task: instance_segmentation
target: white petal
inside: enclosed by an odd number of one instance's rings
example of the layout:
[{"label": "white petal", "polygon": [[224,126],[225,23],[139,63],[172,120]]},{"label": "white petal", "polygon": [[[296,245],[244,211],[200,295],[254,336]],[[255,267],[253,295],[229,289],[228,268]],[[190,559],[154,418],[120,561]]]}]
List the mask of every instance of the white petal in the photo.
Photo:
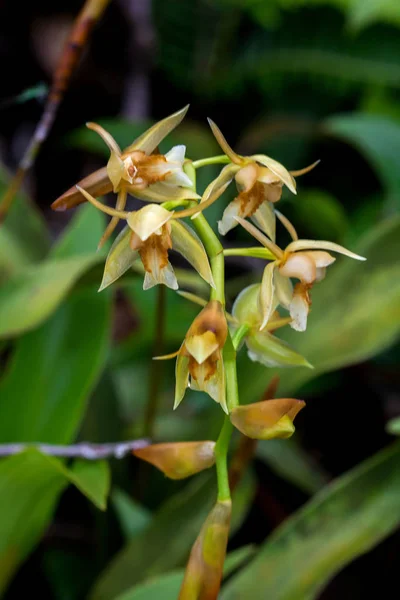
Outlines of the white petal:
[{"label": "white petal", "polygon": [[218,221],[218,230],[221,235],[226,235],[226,233],[237,226],[238,224],[236,217],[240,217],[242,213],[240,200],[236,198],[236,199],[229,203],[224,212],[220,221]]},{"label": "white petal", "polygon": [[280,274],[286,277],[294,277],[305,283],[309,284],[314,282],[316,277],[316,265],[312,258],[306,253],[299,252],[290,255],[286,261],[282,266],[279,266]]},{"label": "white petal", "polygon": [[315,281],[318,282],[322,281],[325,277],[326,273],[326,267],[317,267],[316,272],[316,276]]},{"label": "white petal", "polygon": [[262,315],[262,321],[260,327],[260,331],[266,326],[274,308],[274,271],[276,267],[276,262],[271,262],[265,267],[260,288],[259,301],[260,308]]},{"label": "white petal", "polygon": [[273,207],[271,203],[267,202],[263,202],[252,216],[251,218],[256,225],[275,243],[276,231],[276,223],[275,212]]},{"label": "white petal", "polygon": [[286,251],[292,252],[300,250],[316,249],[332,251],[342,254],[354,259],[362,261],[366,261],[366,258],[356,254],[337,244],[332,242],[327,241],[305,240],[302,239],[292,242],[287,246]]},{"label": "white petal", "polygon": [[170,151],[165,154],[165,157],[168,163],[175,163],[173,162],[179,163],[179,166],[182,166],[183,162],[185,158],[185,153],[186,149],[185,145],[175,145]]},{"label": "white petal", "polygon": [[193,183],[186,173],[180,168],[172,169],[171,171],[167,176],[164,182],[166,186],[167,185],[174,186],[192,187]]},{"label": "white petal", "polygon": [[173,213],[156,204],[151,204],[145,206],[139,210],[130,213],[127,222],[129,226],[138,236],[142,241],[146,241],[149,237],[160,229],[167,221],[171,219]]},{"label": "white petal", "polygon": [[307,324],[307,318],[309,310],[309,306],[307,301],[302,294],[294,294],[292,301],[290,305],[290,316],[292,317],[292,321],[290,325],[294,330],[299,331],[305,331]]},{"label": "white petal", "polygon": [[293,286],[291,281],[289,277],[284,277],[277,268],[274,273],[274,277],[275,293],[277,300],[282,307],[288,309],[293,297]]},{"label": "white petal", "polygon": [[235,180],[237,184],[239,191],[249,191],[253,187],[256,182],[258,178],[258,167],[256,163],[249,163],[238,171],[235,176]]},{"label": "white petal", "polygon": [[316,250],[314,251],[304,252],[301,254],[306,254],[312,258],[317,268],[323,268],[328,266],[332,264],[337,259],[328,253],[329,252]]}]

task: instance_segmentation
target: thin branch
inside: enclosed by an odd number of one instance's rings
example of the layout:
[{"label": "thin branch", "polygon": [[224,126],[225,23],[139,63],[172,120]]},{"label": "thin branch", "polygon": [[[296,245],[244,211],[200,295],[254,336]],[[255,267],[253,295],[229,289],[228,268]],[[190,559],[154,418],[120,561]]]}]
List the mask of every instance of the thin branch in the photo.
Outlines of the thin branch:
[{"label": "thin branch", "polygon": [[66,43],[54,74],[53,80],[43,113],[30,142],[7,189],[0,205],[0,223],[7,214],[27,172],[31,167],[55,119],[60,104],[68,87],[69,83],[95,24],[103,14],[110,0],[87,0],[75,21],[72,30]]},{"label": "thin branch", "polygon": [[0,455],[1,457],[14,455],[31,448],[35,448],[44,454],[61,457],[68,457],[83,458],[89,460],[97,460],[107,458],[115,458],[120,459],[133,451],[146,446],[151,442],[147,439],[139,439],[137,440],[127,441],[112,443],[96,444],[88,442],[82,442],[72,445],[54,445],[38,443],[22,443],[0,444]]}]

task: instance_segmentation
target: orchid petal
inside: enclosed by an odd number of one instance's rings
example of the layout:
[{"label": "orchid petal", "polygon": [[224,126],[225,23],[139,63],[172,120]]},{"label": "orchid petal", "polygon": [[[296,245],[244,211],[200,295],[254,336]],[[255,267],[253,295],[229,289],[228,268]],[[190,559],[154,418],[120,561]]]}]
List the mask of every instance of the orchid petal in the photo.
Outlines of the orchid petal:
[{"label": "orchid petal", "polygon": [[156,204],[151,204],[145,206],[139,210],[130,213],[127,220],[129,226],[137,235],[141,241],[146,241],[151,235],[155,233],[166,223],[171,219],[173,213]]},{"label": "orchid petal", "polygon": [[189,382],[189,372],[188,368],[189,362],[189,357],[179,354],[176,362],[175,375],[175,391],[174,410],[177,408],[183,399],[187,387]]},{"label": "orchid petal", "polygon": [[125,165],[123,161],[117,153],[111,152],[110,158],[107,164],[107,174],[113,186],[113,190],[114,192],[118,191],[118,187],[125,172]]},{"label": "orchid petal", "polygon": [[201,334],[186,337],[185,344],[186,349],[189,353],[196,361],[200,365],[204,363],[219,347],[219,343],[215,335],[212,331],[207,331]]},{"label": "orchid petal", "polygon": [[274,208],[270,202],[263,202],[256,211],[251,217],[252,221],[275,243],[276,231],[276,221]]},{"label": "orchid petal", "polygon": [[236,173],[235,178],[239,191],[249,192],[255,184],[258,179],[259,171],[258,165],[254,162],[252,162],[243,167]]},{"label": "orchid petal", "polygon": [[311,257],[317,268],[326,268],[334,262],[337,259],[327,252],[325,251],[316,250],[312,251],[301,252],[302,254],[306,254]]},{"label": "orchid petal", "polygon": [[299,240],[298,239],[298,235],[295,228],[288,218],[283,215],[280,211],[276,210],[275,213],[279,220],[285,228],[291,237],[293,241]]},{"label": "orchid petal", "polygon": [[314,282],[316,277],[316,265],[312,258],[305,252],[300,252],[296,253],[290,254],[285,263],[279,266],[280,274],[286,277],[294,277],[305,283],[310,284]]},{"label": "orchid petal", "polygon": [[241,218],[236,216],[236,220],[241,224],[241,226],[245,229],[256,239],[264,246],[272,252],[276,258],[282,258],[284,253],[278,246],[258,230],[255,226]]},{"label": "orchid petal", "polygon": [[[112,184],[109,179],[106,167],[103,167],[83,179],[78,183],[79,187],[83,188],[93,196],[98,197],[106,194],[112,191]],[[86,201],[86,200],[74,185],[52,203],[51,208],[56,211],[64,211],[74,207]]]},{"label": "orchid petal", "polygon": [[293,286],[290,278],[283,276],[277,268],[274,273],[274,278],[275,292],[276,298],[279,304],[288,310],[292,300],[293,294]]},{"label": "orchid petal", "polygon": [[218,230],[220,235],[224,235],[234,228],[238,225],[237,217],[241,217],[243,216],[241,204],[240,199],[236,198],[228,204],[223,213],[222,218],[218,223]]},{"label": "orchid petal", "polygon": [[120,233],[115,240],[110,250],[106,260],[103,278],[99,290],[99,292],[106,288],[124,274],[132,265],[139,256],[137,251],[132,250],[130,246],[130,242],[131,230],[127,225]]},{"label": "orchid petal", "polygon": [[180,124],[189,109],[189,104],[182,109],[176,112],[162,120],[157,122],[140,136],[129,146],[123,151],[123,157],[136,150],[140,150],[150,155],[163,139],[174,129]]},{"label": "orchid petal", "polygon": [[164,181],[149,185],[146,189],[139,189],[132,185],[133,186],[127,185],[128,192],[133,196],[142,200],[152,202],[163,203],[172,200],[181,200],[190,199],[197,200],[201,197],[197,193],[190,189],[186,188],[181,188],[174,186],[169,186]]},{"label": "orchid petal", "polygon": [[304,366],[309,368],[313,368],[307,360],[284,341],[266,332],[258,332],[252,333],[245,338],[249,358],[254,362],[258,362],[269,367],[291,367]]},{"label": "orchid petal", "polygon": [[173,290],[177,290],[179,286],[172,266],[168,260],[167,265],[160,269],[157,264],[154,264],[152,272],[146,271],[144,279],[143,288],[145,290],[149,289],[155,286],[155,285],[162,284],[169,288]]},{"label": "orchid petal", "polygon": [[239,155],[235,153],[226,140],[221,131],[218,127],[212,120],[208,118],[208,122],[217,141],[223,151],[230,159],[234,163],[238,165],[244,164],[243,158]]},{"label": "orchid petal", "polygon": [[108,147],[112,153],[119,155],[121,154],[121,150],[118,144],[108,131],[107,132],[101,125],[91,122],[86,123],[87,128],[97,133],[101,137]]},{"label": "orchid petal", "polygon": [[307,326],[307,319],[309,310],[309,306],[308,302],[306,298],[303,294],[295,292],[289,308],[292,319],[290,326],[295,330],[301,332],[305,331]]},{"label": "orchid petal", "polygon": [[185,158],[186,146],[184,145],[177,145],[173,147],[165,154],[165,157],[168,163],[177,163],[181,166],[182,166]]},{"label": "orchid petal", "polygon": [[201,241],[193,230],[184,222],[174,219],[171,223],[171,236],[173,249],[178,252],[193,266],[203,279],[213,287],[215,286],[210,266],[208,256]]},{"label": "orchid petal", "polygon": [[286,249],[287,252],[296,252],[294,251],[313,249],[333,251],[344,255],[357,260],[364,261],[367,259],[348,250],[342,246],[332,242],[326,241],[308,240],[300,239],[289,244]]},{"label": "orchid petal", "polygon": [[265,155],[259,154],[253,155],[250,158],[260,163],[272,171],[289,189],[292,193],[296,194],[296,183],[294,179],[287,169],[283,165],[277,161]]},{"label": "orchid petal", "polygon": [[[100,240],[98,245],[98,249],[100,249],[111,235],[112,234],[120,219],[119,217],[113,216],[106,228]],[[116,209],[120,211],[124,211],[126,205],[127,195],[126,188],[122,188],[118,194],[116,205]]]},{"label": "orchid petal", "polygon": [[240,167],[234,164],[227,164],[221,171],[215,180],[212,181],[207,187],[203,194],[201,202],[205,202],[211,196],[218,193],[221,190],[226,190],[226,184],[229,184],[233,180],[235,175],[238,171]]},{"label": "orchid petal", "polygon": [[209,380],[205,382],[204,391],[209,394],[212,399],[218,403],[226,414],[229,413],[226,402],[226,392],[225,373],[224,364],[221,358],[217,363],[217,368],[216,372]]},{"label": "orchid petal", "polygon": [[264,329],[274,309],[274,271],[276,267],[276,262],[271,262],[265,267],[261,284],[259,298],[260,309],[262,314],[262,321],[260,325],[260,330]]}]

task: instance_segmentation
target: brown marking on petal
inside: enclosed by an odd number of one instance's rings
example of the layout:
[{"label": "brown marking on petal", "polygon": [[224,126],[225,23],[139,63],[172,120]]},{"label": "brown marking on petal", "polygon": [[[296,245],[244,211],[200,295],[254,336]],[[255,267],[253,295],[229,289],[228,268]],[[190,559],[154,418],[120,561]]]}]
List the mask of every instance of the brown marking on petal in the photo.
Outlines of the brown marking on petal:
[{"label": "brown marking on petal", "polygon": [[310,292],[314,284],[310,284],[299,282],[294,287],[293,291],[293,295],[299,295],[303,297],[307,303],[310,308],[312,304],[312,302]]},{"label": "brown marking on petal", "polygon": [[218,359],[219,361],[221,357],[219,351],[217,350],[207,359],[201,365],[189,354],[189,360],[188,369],[191,376],[198,384],[200,388],[203,388],[205,382],[209,381],[212,376],[216,373]]},{"label": "brown marking on petal", "polygon": [[257,181],[249,191],[241,191],[235,200],[239,200],[240,204],[240,213],[243,218],[251,217],[265,200],[273,203],[278,201],[282,194],[282,188],[281,184],[265,184]]},{"label": "brown marking on petal", "polygon": [[170,230],[167,225],[162,226],[161,235],[153,234],[145,241],[141,241],[141,244],[138,250],[144,267],[147,272],[152,273],[152,260],[155,254],[157,255],[159,262],[159,266],[160,270],[164,268],[168,265],[168,252],[172,247],[172,242],[170,234]]},{"label": "brown marking on petal", "polygon": [[135,151],[129,155],[133,164],[133,171],[128,173],[133,177],[133,185],[146,186],[157,182],[164,181],[170,173],[170,170],[161,173],[157,173],[157,166],[168,163],[164,155],[156,154],[148,155],[141,151]]},{"label": "brown marking on petal", "polygon": [[[112,185],[107,174],[106,167],[100,169],[81,180],[78,184],[81,187],[93,196],[98,197],[106,194],[112,191]],[[85,197],[80,192],[74,185],[52,203],[51,208],[56,211],[63,211],[74,207],[86,201]]]},{"label": "brown marking on petal", "polygon": [[207,305],[197,316],[194,320],[186,335],[186,338],[193,336],[200,335],[208,331],[212,331],[215,335],[220,348],[224,346],[227,336],[228,330],[226,318],[223,307],[220,302],[216,300],[212,300]]}]

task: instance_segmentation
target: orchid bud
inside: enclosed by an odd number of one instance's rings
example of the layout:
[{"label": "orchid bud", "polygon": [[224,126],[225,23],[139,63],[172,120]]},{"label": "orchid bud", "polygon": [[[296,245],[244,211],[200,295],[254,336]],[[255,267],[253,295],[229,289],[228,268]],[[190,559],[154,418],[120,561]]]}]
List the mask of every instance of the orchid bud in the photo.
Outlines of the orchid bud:
[{"label": "orchid bud", "polygon": [[268,400],[252,404],[235,407],[230,414],[230,418],[233,425],[245,435],[251,438],[264,440],[276,438],[289,438],[294,433],[295,429],[293,422],[297,414],[305,405],[304,401],[291,398],[278,399]]},{"label": "orchid bud", "polygon": [[197,473],[214,465],[215,461],[214,450],[215,442],[211,441],[199,441],[197,442],[187,442],[165,443],[151,445],[132,451],[135,456],[153,465],[163,472],[168,477],[172,479],[183,479]]},{"label": "orchid bud", "polygon": [[192,548],[178,600],[216,600],[220,588],[228,538],[231,514],[231,500],[217,503],[210,512]]}]

